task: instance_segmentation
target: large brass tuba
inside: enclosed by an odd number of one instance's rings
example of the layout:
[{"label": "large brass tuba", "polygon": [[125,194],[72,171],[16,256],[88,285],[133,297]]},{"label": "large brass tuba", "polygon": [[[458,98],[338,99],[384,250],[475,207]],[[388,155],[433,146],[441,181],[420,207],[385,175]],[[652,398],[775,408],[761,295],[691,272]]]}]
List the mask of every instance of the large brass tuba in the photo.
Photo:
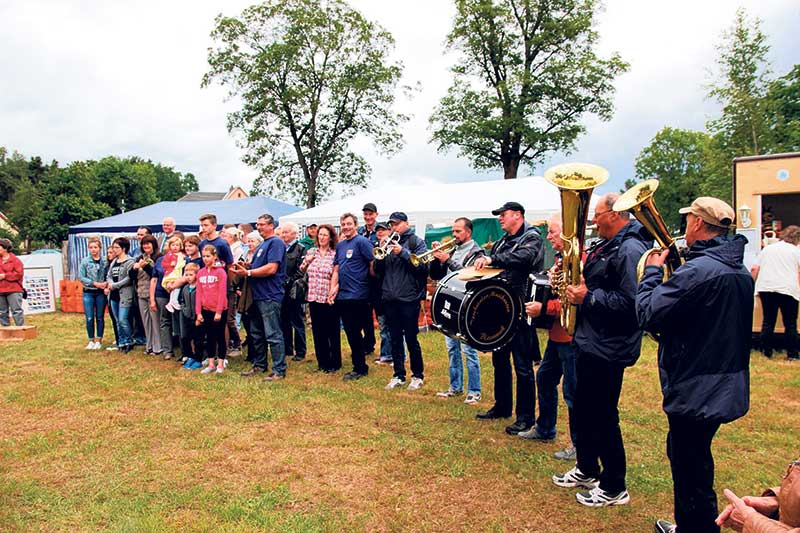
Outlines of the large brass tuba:
[{"label": "large brass tuba", "polygon": [[565,285],[580,285],[582,269],[581,259],[583,250],[590,201],[593,189],[607,180],[609,175],[607,170],[596,165],[580,163],[568,163],[549,168],[544,175],[545,179],[560,189],[562,212],[562,232],[561,237],[564,243],[561,279],[558,284],[561,307],[560,323],[570,335],[574,334],[576,322],[577,306],[570,303],[566,298]]},{"label": "large brass tuba", "polygon": [[627,211],[633,214],[654,237],[661,248],[653,248],[644,253],[640,259],[637,268],[638,279],[642,279],[647,259],[652,253],[661,253],[665,248],[670,250],[665,266],[664,279],[666,280],[683,262],[678,249],[655,205],[654,194],[660,183],[657,179],[650,179],[633,186],[620,196],[613,206],[613,210],[619,212]]}]

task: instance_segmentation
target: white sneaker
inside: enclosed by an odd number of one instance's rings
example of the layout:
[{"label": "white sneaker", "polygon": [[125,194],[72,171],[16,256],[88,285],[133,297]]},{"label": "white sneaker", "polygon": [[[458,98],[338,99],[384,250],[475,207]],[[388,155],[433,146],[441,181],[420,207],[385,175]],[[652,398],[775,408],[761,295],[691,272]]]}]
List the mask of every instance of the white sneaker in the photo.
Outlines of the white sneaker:
[{"label": "white sneaker", "polygon": [[94,341],[88,341],[90,342],[86,345],[85,350],[92,350],[96,349]]},{"label": "white sneaker", "polygon": [[95,341],[94,344],[94,350],[100,350],[102,349],[102,345],[100,341]]},{"label": "white sneaker", "polygon": [[206,366],[201,372],[203,374],[209,374],[215,372],[215,368],[210,366]]},{"label": "white sneaker", "polygon": [[416,377],[412,377],[410,382],[407,388],[409,390],[418,390],[422,387],[424,383],[423,379]]},{"label": "white sneaker", "polygon": [[112,345],[108,347],[107,346],[106,351],[118,351],[118,347],[116,345]]},{"label": "white sneaker", "polygon": [[392,378],[386,386],[385,388],[386,390],[390,390],[396,388],[405,384],[405,380],[397,377],[392,377]]},{"label": "white sneaker", "polygon": [[560,487],[570,488],[579,487],[590,489],[590,490],[596,488],[599,484],[599,480],[585,475],[575,466],[564,474],[551,476],[554,484]]},{"label": "white sneaker", "polygon": [[611,494],[599,488],[599,486],[588,491],[582,492],[577,492],[576,497],[577,501],[582,504],[589,507],[600,507],[622,505],[630,503],[630,497],[628,491],[624,490],[617,494]]},{"label": "white sneaker", "polygon": [[225,365],[218,365],[215,372],[218,374],[220,374],[224,373],[224,366],[227,366]]}]

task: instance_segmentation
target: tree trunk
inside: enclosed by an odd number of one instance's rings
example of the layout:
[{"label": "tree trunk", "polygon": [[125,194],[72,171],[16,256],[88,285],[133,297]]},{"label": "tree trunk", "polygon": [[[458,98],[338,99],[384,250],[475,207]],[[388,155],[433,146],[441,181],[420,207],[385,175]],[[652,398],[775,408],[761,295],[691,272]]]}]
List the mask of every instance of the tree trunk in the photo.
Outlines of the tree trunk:
[{"label": "tree trunk", "polygon": [[508,160],[503,161],[504,173],[504,179],[516,179],[520,160],[517,158],[511,158]]},{"label": "tree trunk", "polygon": [[316,206],[317,196],[316,190],[317,176],[313,173],[307,177],[307,193],[306,208],[311,208]]}]

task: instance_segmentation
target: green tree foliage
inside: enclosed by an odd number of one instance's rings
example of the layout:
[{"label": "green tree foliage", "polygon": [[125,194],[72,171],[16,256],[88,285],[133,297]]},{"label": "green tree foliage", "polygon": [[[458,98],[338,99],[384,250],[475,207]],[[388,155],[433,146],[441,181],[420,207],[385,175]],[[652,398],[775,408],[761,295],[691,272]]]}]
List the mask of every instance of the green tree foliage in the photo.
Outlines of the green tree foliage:
[{"label": "green tree foliage", "polygon": [[18,239],[35,245],[48,243],[56,245],[66,238],[68,226],[144,206],[163,200],[175,200],[190,191],[197,191],[198,185],[195,176],[189,173],[182,175],[171,168],[136,157],[125,158],[107,157],[99,161],[75,162],[61,169],[56,161],[46,166],[38,156],[27,159],[16,151],[8,156],[8,150],[0,146],[0,209],[21,231]]},{"label": "green tree foliage", "polygon": [[371,170],[365,159],[350,149],[350,143],[357,136],[371,139],[379,152],[391,154],[402,146],[398,125],[407,118],[392,111],[402,66],[388,58],[395,42],[387,31],[367,20],[340,0],[269,0],[261,4],[245,9],[238,18],[218,16],[211,35],[217,45],[208,52],[210,69],[203,79],[203,87],[216,82],[228,88],[230,96],[241,100],[241,109],[229,115],[228,129],[239,134],[240,145],[245,149],[244,162],[261,170],[253,189],[301,201],[310,208],[328,194],[335,183],[349,189],[366,185]]},{"label": "green tree foliage", "polygon": [[152,164],[136,158],[131,158],[124,160],[113,156],[109,156],[95,163],[90,162],[91,170],[95,178],[94,183],[94,199],[111,207],[112,213],[116,214],[152,204],[158,202],[156,172]]},{"label": "green tree foliage", "polygon": [[543,160],[548,152],[571,150],[578,136],[586,130],[580,120],[587,114],[594,114],[604,121],[610,119],[613,112],[613,80],[629,67],[616,53],[607,58],[600,58],[593,49],[598,37],[593,27],[598,2],[594,0],[456,0],[457,15],[447,41],[448,47],[460,53],[460,60],[452,69],[455,80],[430,119],[434,131],[433,139],[444,152],[454,147],[478,169],[503,168],[505,179],[515,178],[521,161],[532,165]]},{"label": "green tree foliage", "polygon": [[[707,162],[710,138],[707,133],[666,127],[657,133],[649,145],[642,150],[636,160],[635,175],[639,181],[651,178],[659,178],[659,186],[655,195],[656,204],[668,228],[673,232],[679,230],[681,217],[678,212],[680,208],[688,205],[697,197],[701,195],[701,186],[706,177],[705,172]],[[628,181],[626,188],[634,184]]]},{"label": "green tree foliage", "polygon": [[109,206],[93,199],[91,195],[92,177],[92,165],[82,162],[75,162],[65,168],[54,168],[49,172],[44,184],[39,203],[41,215],[34,218],[30,223],[34,239],[49,243],[59,243],[67,238],[68,230],[70,226],[111,215],[112,210]]},{"label": "green tree foliage", "polygon": [[722,115],[706,124],[710,133],[718,137],[719,144],[729,158],[768,153],[771,147],[770,131],[765,120],[766,112],[766,98],[769,82],[768,46],[765,35],[761,30],[761,19],[748,19],[745,11],[741,8],[737,11],[733,26],[723,34],[723,41],[718,47],[718,81],[709,87],[709,96],[717,100],[722,106]]},{"label": "green tree foliage", "polygon": [[773,152],[775,153],[800,151],[800,65],[795,65],[788,74],[770,83],[766,98],[767,106],[766,126],[772,132]]}]

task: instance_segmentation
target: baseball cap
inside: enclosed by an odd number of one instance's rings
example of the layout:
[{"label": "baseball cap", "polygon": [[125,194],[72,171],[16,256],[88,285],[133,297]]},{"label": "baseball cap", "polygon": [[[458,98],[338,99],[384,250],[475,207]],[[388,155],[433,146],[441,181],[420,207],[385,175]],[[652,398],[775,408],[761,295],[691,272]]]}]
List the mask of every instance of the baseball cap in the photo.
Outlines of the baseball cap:
[{"label": "baseball cap", "polygon": [[377,208],[375,204],[370,202],[367,203],[363,205],[362,211],[370,211],[376,213],[377,213]]},{"label": "baseball cap", "polygon": [[498,215],[503,212],[507,210],[517,211],[524,215],[526,209],[522,205],[517,202],[507,202],[500,207],[492,211],[492,215]]},{"label": "baseball cap", "polygon": [[389,225],[387,221],[379,221],[381,222],[377,222],[375,226],[377,230],[378,229],[383,229],[387,230],[389,229]]},{"label": "baseball cap", "polygon": [[394,212],[390,215],[389,220],[389,222],[408,221],[408,219],[407,215],[403,212]]},{"label": "baseball cap", "polygon": [[308,228],[312,227],[316,227],[318,226],[317,223],[312,223],[305,226]]},{"label": "baseball cap", "polygon": [[735,213],[732,207],[724,201],[711,197],[699,197],[693,201],[689,207],[684,207],[679,210],[679,214],[686,214],[690,213],[698,217],[708,224],[720,227],[728,227],[735,219]]}]

